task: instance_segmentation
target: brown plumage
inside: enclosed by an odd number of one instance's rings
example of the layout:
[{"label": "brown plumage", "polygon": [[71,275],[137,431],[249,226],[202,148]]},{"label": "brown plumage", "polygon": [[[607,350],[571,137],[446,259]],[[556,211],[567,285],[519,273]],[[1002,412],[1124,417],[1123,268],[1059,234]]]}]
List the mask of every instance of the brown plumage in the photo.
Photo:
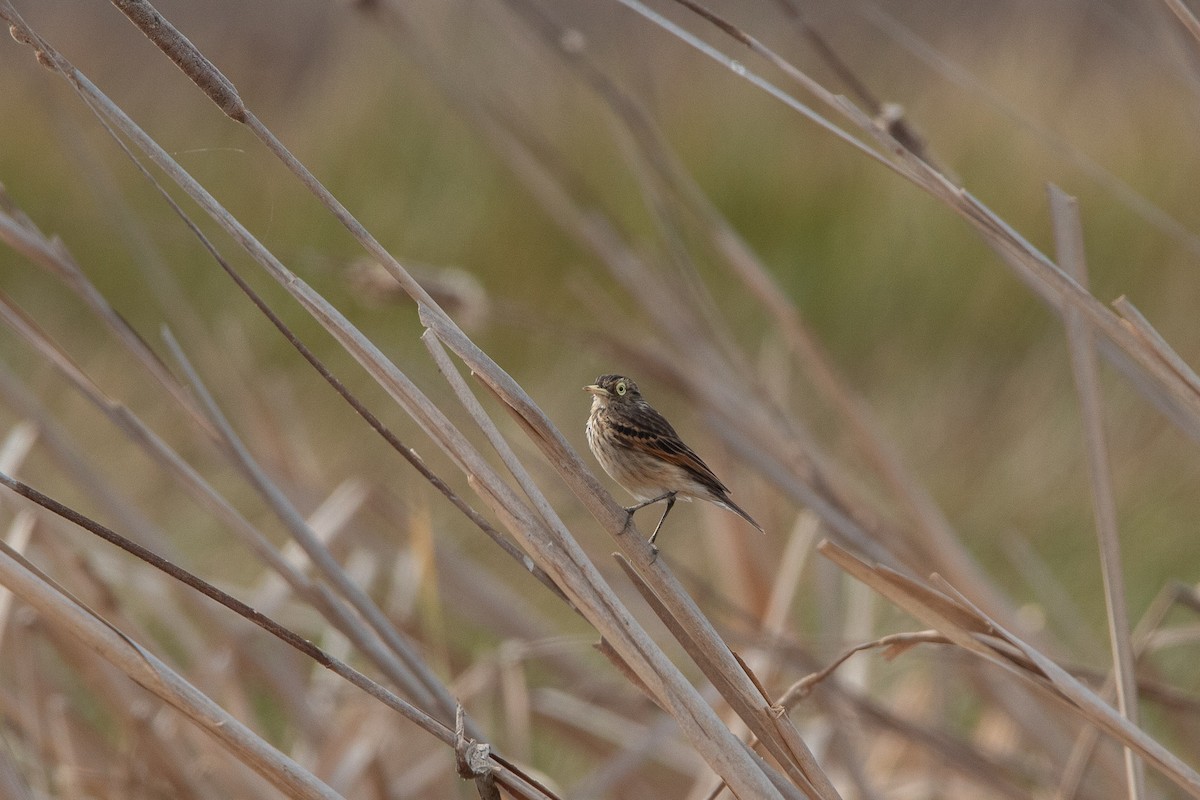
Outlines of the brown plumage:
[{"label": "brown plumage", "polygon": [[668,421],[646,402],[631,379],[618,375],[601,375],[594,384],[584,387],[594,398],[587,426],[589,447],[607,474],[641,502],[626,509],[630,514],[643,507],[665,499],[668,505],[649,540],[652,544],[677,498],[706,500],[736,513],[761,532],[762,528],[753,518],[730,499],[728,489],[694,451],[683,442]]}]

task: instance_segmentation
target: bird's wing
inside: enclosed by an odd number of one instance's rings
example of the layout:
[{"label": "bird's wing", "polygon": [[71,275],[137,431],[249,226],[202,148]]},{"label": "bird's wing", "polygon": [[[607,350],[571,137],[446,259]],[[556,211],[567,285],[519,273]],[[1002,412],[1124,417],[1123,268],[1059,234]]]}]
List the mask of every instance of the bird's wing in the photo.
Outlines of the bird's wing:
[{"label": "bird's wing", "polygon": [[683,442],[669,422],[659,412],[645,404],[638,412],[638,426],[629,425],[622,420],[613,420],[613,428],[630,449],[640,450],[681,467],[719,496],[728,494],[729,490],[697,454]]}]

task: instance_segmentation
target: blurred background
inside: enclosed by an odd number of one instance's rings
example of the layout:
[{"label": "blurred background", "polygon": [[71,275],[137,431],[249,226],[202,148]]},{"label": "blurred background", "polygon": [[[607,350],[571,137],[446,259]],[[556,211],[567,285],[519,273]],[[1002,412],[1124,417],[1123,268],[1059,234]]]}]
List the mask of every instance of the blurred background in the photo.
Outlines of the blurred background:
[{"label": "blurred background", "polygon": [[[591,464],[582,432],[590,400],[579,388],[604,372],[628,373],[768,529],[767,538],[698,504],[677,507],[660,540],[665,555],[735,642],[745,616],[758,616],[800,505],[729,449],[683,380],[645,365],[677,356],[636,291],[565,227],[505,148],[517,140],[539,155],[588,212],[604,216],[645,262],[668,263],[686,250],[691,278],[676,283],[680,296],[702,294],[764,394],[788,409],[887,527],[896,511],[839,417],[793,362],[770,318],[724,261],[689,234],[665,231],[635,147],[586,77],[592,68],[644,111],[682,168],[777,281],[847,386],[858,393],[912,476],[941,508],[960,543],[1017,609],[1029,636],[1045,636],[1069,662],[1108,663],[1103,592],[1076,399],[1063,325],[960,219],[915,187],[617,2],[416,4],[391,14],[386,2],[163,0],[156,5],[235,83],[247,104],[536,400]],[[1190,364],[1200,363],[1200,206],[1199,202],[1200,49],[1161,2],[800,2],[807,30],[787,3],[718,2],[711,7],[835,92],[865,103],[825,48],[879,101],[898,104],[937,164],[1044,252],[1054,255],[1046,186],[1052,182],[1080,200],[1092,292],[1104,302],[1126,295]],[[0,47],[0,182],[43,232],[58,236],[115,309],[161,354],[161,327],[171,326],[242,437],[306,514],[347,481],[365,493],[353,541],[395,560],[371,588],[452,679],[512,638],[457,604],[455,581],[423,548],[443,547],[549,617],[567,649],[602,676],[607,667],[587,649],[588,630],[503,557],[356,418],[244,299],[64,83],[11,41]],[[45,0],[15,3],[29,22],[143,126],[288,266],[336,305],[453,416],[464,420],[420,343],[417,310],[379,277],[353,240],[248,133],[227,119],[109,4]],[[1137,621],[1163,586],[1200,581],[1200,450],[1106,363],[1101,378],[1131,618]],[[48,417],[129,504],[170,534],[187,566],[238,592],[257,583],[261,570],[212,519],[6,328],[0,358]],[[111,396],[147,421],[274,540],[286,538],[269,511],[57,278],[0,247],[0,287]],[[468,497],[456,470],[304,312],[201,219],[236,267],[354,391]],[[616,583],[610,542],[498,408],[490,408],[545,486],[573,533]],[[584,754],[534,733],[505,732],[504,712],[476,710],[499,741],[558,779],[586,774]],[[850,644],[820,621],[829,583],[813,576],[798,593],[788,632],[827,656]],[[105,521],[105,511],[36,445],[20,472],[31,483]],[[811,98],[771,66],[673,3],[654,7],[807,103]],[[1200,692],[1195,645],[1185,638],[1153,655],[1155,674],[1182,691]],[[982,713],[965,694],[948,701],[947,724],[972,728]],[[252,718],[279,742],[290,735],[264,704]],[[877,609],[876,633],[913,627],[899,612]],[[905,668],[875,660],[882,687],[901,685]],[[5,429],[28,417],[7,398],[0,408]],[[85,553],[99,546],[63,528],[70,545]],[[1188,738],[1170,725],[1154,732],[1170,744]],[[724,568],[731,549],[742,553],[737,576]],[[556,685],[531,666],[530,687]]]}]

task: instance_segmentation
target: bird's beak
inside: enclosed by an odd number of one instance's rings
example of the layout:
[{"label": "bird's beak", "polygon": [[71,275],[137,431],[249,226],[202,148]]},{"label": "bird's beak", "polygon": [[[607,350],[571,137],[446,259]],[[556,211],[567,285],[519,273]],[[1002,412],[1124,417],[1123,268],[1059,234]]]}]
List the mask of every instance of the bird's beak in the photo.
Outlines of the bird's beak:
[{"label": "bird's beak", "polygon": [[588,392],[598,397],[602,397],[606,398],[610,396],[610,393],[605,389],[598,385],[593,384],[583,387],[583,390]]}]

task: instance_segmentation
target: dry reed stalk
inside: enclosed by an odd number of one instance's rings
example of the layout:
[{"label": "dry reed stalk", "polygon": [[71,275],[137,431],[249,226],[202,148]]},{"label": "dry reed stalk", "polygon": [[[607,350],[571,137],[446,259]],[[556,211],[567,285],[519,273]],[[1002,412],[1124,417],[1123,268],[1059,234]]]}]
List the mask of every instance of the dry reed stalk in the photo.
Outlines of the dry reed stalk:
[{"label": "dry reed stalk", "polygon": [[[637,129],[636,112],[626,110],[617,114],[632,132],[623,143],[670,263],[662,269],[639,255],[620,231],[573,196],[559,169],[526,138],[501,130],[495,133],[496,144],[512,148],[512,160],[526,159],[525,175],[548,182],[543,196],[567,198],[557,215],[605,260],[619,280],[647,288],[643,301],[652,307],[671,295],[663,288],[679,277],[687,283],[678,310],[663,311],[660,331],[675,350],[693,342],[700,354],[681,358],[669,350],[613,340],[610,347],[623,347],[633,362],[651,364],[653,373],[692,402],[700,415],[710,419],[737,458],[777,484],[790,498],[809,504],[822,518],[828,531],[890,566],[939,571],[978,600],[991,616],[984,616],[963,601],[967,618],[1008,625],[1009,600],[993,588],[991,579],[976,566],[941,512],[907,470],[862,401],[837,374],[784,293],[732,229],[706,206],[702,196],[693,197],[687,175],[673,175],[670,151],[655,152],[657,132]],[[498,401],[546,455],[571,489],[621,546],[627,558],[618,561],[650,606],[748,726],[763,736],[784,774],[751,752],[742,752],[720,721],[706,715],[699,727],[685,731],[711,765],[720,761],[717,752],[724,747],[727,758],[720,767],[739,776],[743,792],[766,788],[788,797],[798,796],[797,786],[814,796],[833,797],[837,794],[789,719],[774,721],[765,714],[770,695],[758,682],[769,670],[747,667],[726,643],[738,636],[709,623],[664,563],[648,562],[635,526],[623,527],[623,516],[526,393],[465,335],[421,289],[419,283],[391,258],[380,259],[417,303],[427,331],[423,339],[433,359],[479,430],[461,431],[409,379],[359,336],[333,308],[286,269],[219,206],[204,199],[204,189],[169,167],[169,162],[82,77],[30,33],[22,34],[40,48],[39,59],[58,67],[100,113],[108,113],[110,119],[201,200],[202,205],[237,239],[342,342],[468,476],[469,482],[509,534],[501,533],[442,483],[439,489],[465,515],[564,602],[602,633],[602,650],[633,685],[677,719],[692,713],[693,708],[708,712],[705,698],[681,683],[660,650],[641,652],[648,641],[640,632],[623,637],[618,629],[632,618],[610,601],[614,596],[577,547],[549,497],[545,496],[507,438],[502,434],[460,374],[454,356],[461,360],[489,392],[483,399]],[[862,125],[865,116],[839,102],[832,104],[868,135],[860,147],[918,184],[929,181],[932,193],[962,214],[976,216],[974,223],[991,243],[1002,250],[1039,296],[1050,298],[1051,304],[1083,320],[1079,329],[1086,338],[1103,328],[1097,344],[1109,358],[1140,365],[1139,391],[1173,403],[1173,414],[1184,429],[1198,429],[1195,404],[1189,405],[1186,390],[1196,394],[1199,385],[1190,369],[1132,306],[1115,304],[1120,318],[1098,305],[1077,277],[1078,292],[1052,275],[1055,268],[1015,234],[945,179],[938,183],[924,153],[913,153],[901,136],[900,145],[925,161],[924,167],[910,163],[906,153],[892,150],[888,139]],[[690,224],[706,232],[717,251],[723,252],[731,270],[771,313],[774,323],[783,334],[792,357],[846,424],[858,451],[867,457],[876,476],[900,508],[901,523],[880,519],[856,488],[854,478],[816,444],[803,422],[794,416],[758,382],[748,360],[731,346],[728,331],[692,267]],[[826,721],[854,715],[855,722],[876,731],[887,731],[934,754],[933,769],[950,769],[979,789],[1007,797],[1024,797],[1024,785],[1051,785],[1056,777],[946,735],[934,725],[921,726],[865,696],[858,696],[829,677],[815,693],[813,708]],[[1137,731],[1107,718],[1091,697],[1061,680],[1053,665],[1025,652],[1027,645],[989,639],[976,654],[1050,693],[1059,700],[1046,703],[1046,694],[1003,700],[1003,691],[987,686],[991,679],[981,675],[979,694],[991,694],[998,708],[1019,717],[1029,705],[1036,714],[1064,717],[1060,700],[1083,712],[1090,730],[1103,729],[1128,746],[1159,760],[1153,763],[1178,783],[1192,779]],[[782,615],[796,593],[801,557],[767,565],[744,564],[747,586],[760,585],[759,596],[750,597],[750,589],[736,599],[753,610],[747,616],[763,634],[747,637],[765,666],[795,667],[787,658],[801,648],[783,642]],[[247,126],[282,158],[377,258],[382,248],[281,146],[259,120],[243,106],[232,84],[170,28],[165,48],[230,117]],[[444,565],[461,566],[443,551],[438,557],[439,577],[449,576],[474,592],[453,610],[474,621],[471,605],[483,608],[496,635],[510,630],[522,638],[548,638],[552,633],[540,616],[525,621],[519,604],[500,580],[489,577],[476,583],[469,568],[455,571]],[[249,447],[238,444],[231,425],[215,426],[187,394],[196,422],[245,452],[237,463],[253,474],[263,494],[277,496],[271,507],[295,529],[318,527],[303,520],[269,475],[249,457]],[[0,207],[0,237],[37,260],[52,263],[62,255],[44,247],[49,240],[18,215]],[[500,679],[506,687],[511,719],[537,718],[536,700],[527,695],[524,652],[505,647],[510,662]],[[355,645],[376,660],[387,656],[373,651],[380,631],[371,632],[338,597],[311,587],[298,597],[316,608],[335,604],[347,617],[338,622],[337,611],[324,610],[335,626],[360,631]],[[337,753],[336,774],[348,781],[369,781],[376,751],[368,737],[359,737]],[[583,787],[594,792],[616,785],[639,761],[629,748],[596,767],[595,778]],[[499,761],[481,772],[472,767],[464,717],[459,735],[437,736],[458,754],[463,778],[482,779],[481,792],[491,793],[488,776],[504,765]],[[726,411],[730,400],[720,376],[736,374],[746,379],[755,394],[749,408],[732,420]],[[444,714],[450,694],[435,677],[412,674],[402,680],[424,692],[420,704]],[[78,721],[60,707],[52,721],[64,733],[61,759],[85,760],[77,745],[87,738],[79,733]],[[759,42],[689,1],[686,5],[771,61],[775,56]],[[133,440],[148,438],[118,405],[92,386],[93,402],[107,407]],[[833,767],[839,762],[858,764],[853,743],[834,740],[818,753]],[[86,384],[86,376],[53,343],[41,345],[44,358]],[[335,582],[360,579],[353,564],[368,556],[352,542],[343,567],[335,563]],[[7,319],[32,342],[49,341],[24,320],[18,309],[10,308]],[[472,443],[481,436],[500,456],[508,475],[492,468]],[[146,2],[117,2],[143,23],[161,21]],[[872,797],[871,776],[849,770],[858,796]],[[286,563],[301,587],[311,580],[303,566],[277,553],[271,558]],[[828,637],[840,633],[837,618],[828,614],[818,623]],[[818,93],[824,90],[801,73],[793,75],[785,61],[775,65]],[[641,729],[631,713],[628,727],[650,742],[659,725]],[[573,659],[562,659],[555,669],[582,671],[588,669]],[[341,396],[370,422],[369,413],[348,391]],[[519,751],[528,737],[528,722],[514,730]],[[1125,338],[1119,340],[1104,329],[1116,319]],[[215,493],[197,489],[215,506],[225,502]],[[491,597],[507,597],[504,611],[491,607]],[[436,487],[439,480],[417,462],[413,464]],[[740,75],[752,74],[741,63],[727,62]],[[431,634],[427,649],[438,649],[437,634]],[[1187,713],[1187,698],[1178,698],[1180,714]],[[528,11],[533,6],[515,1],[508,5]],[[430,780],[435,771],[427,766],[421,780]],[[413,452],[396,441],[395,447],[402,455]],[[322,740],[315,732],[307,734],[314,746]],[[124,346],[136,353],[140,345],[131,341]],[[272,316],[265,303],[257,301],[263,313]],[[350,652],[348,643],[342,642],[338,652]],[[973,668],[967,665],[958,672],[968,676]],[[528,784],[520,792],[541,791]],[[382,426],[372,425],[387,440]],[[589,67],[580,67],[578,73],[587,75]],[[964,623],[954,615],[949,623]],[[245,705],[237,713],[251,713]],[[1109,600],[1120,600],[1119,590]],[[920,601],[930,599],[918,591]],[[268,579],[280,587],[273,574]],[[897,761],[897,772],[906,767]]]},{"label": "dry reed stalk", "polygon": [[[1020,271],[1034,290],[1043,296],[1071,308],[1088,307],[1094,312],[1090,323],[1106,331],[1115,343],[1164,383],[1174,384],[1166,390],[1188,407],[1183,425],[1195,429],[1195,405],[1196,393],[1176,380],[1181,370],[1164,371],[1156,361],[1173,365],[1180,360],[1157,336],[1143,338],[1150,346],[1141,349],[1135,342],[1118,334],[1114,315],[1099,308],[1083,287],[1071,285],[1068,278],[1059,288],[1051,286],[1064,276],[1052,264],[985,209],[960,191],[955,195],[946,195],[942,190],[945,186],[936,174],[907,158],[903,148],[889,150],[875,156],[925,188],[980,225],[986,240],[1007,257],[1009,263]],[[841,112],[867,134],[886,143],[886,139],[866,124],[862,116],[766,48],[757,40],[694,3],[681,0],[683,4],[717,26],[724,32],[761,55],[831,107]],[[635,1],[626,4],[702,52],[732,68],[734,72],[771,93],[812,120],[813,115],[735,62]],[[1051,269],[1044,275],[1037,274],[1038,264]],[[1131,784],[1139,783],[1134,777],[1136,768],[1130,764]],[[832,128],[819,119],[813,119],[827,129]],[[1129,650],[1117,643],[1118,652]],[[1106,583],[1112,574],[1110,569],[1106,574]],[[1114,642],[1118,642],[1119,634],[1114,633]],[[837,129],[831,131],[845,139]]]},{"label": "dry reed stalk", "polygon": [[0,239],[31,262],[40,266],[63,281],[117,336],[122,345],[129,350],[179,406],[191,414],[194,422],[200,426],[204,425],[191,398],[153,351],[128,323],[116,312],[79,266],[62,242],[45,236],[30,219],[19,210],[0,186]]},{"label": "dry reed stalk", "polygon": [[[940,541],[948,545],[945,547],[935,547],[932,551],[935,560],[940,560],[945,561],[948,566],[950,561],[946,561],[946,553],[953,553],[960,552],[960,548],[956,544],[951,537],[943,535]],[[937,518],[936,507],[929,505],[927,500],[924,506],[924,510],[917,513],[918,518],[932,519],[935,522]],[[894,460],[885,458],[881,460],[883,464],[889,465],[890,469],[887,474],[894,475],[901,475],[903,471],[894,469],[894,464],[899,463]],[[978,570],[972,570],[967,566],[961,566],[959,567],[954,567],[955,571],[961,572],[964,575],[979,575]],[[647,284],[646,275],[644,271],[638,272],[637,287],[643,287]],[[913,492],[911,488],[907,488],[906,491],[900,493],[902,497],[910,497],[919,498],[919,492]],[[695,383],[719,384],[723,381],[715,381],[708,379],[700,378]],[[617,263],[636,263],[636,259],[618,259]],[[679,372],[700,372],[698,369],[684,368]],[[628,108],[628,103],[624,104],[614,104],[614,107],[622,109]],[[723,421],[717,429],[726,429],[727,421]],[[969,583],[971,585],[986,585],[985,582],[979,581]],[[902,486],[902,480],[896,480],[893,485]],[[714,403],[718,408],[722,405],[729,405],[726,403]],[[947,525],[942,525],[941,530],[948,531]],[[996,606],[1003,606],[1003,603],[991,602]],[[589,223],[596,224],[593,218]],[[965,561],[965,565],[970,564],[970,561]],[[653,297],[648,301],[653,303]],[[653,304],[658,307],[658,302]],[[918,505],[916,509],[923,507]],[[559,210],[563,207],[559,205]],[[806,501],[810,498],[804,498]],[[823,511],[820,506],[817,507]]]},{"label": "dry reed stalk", "polygon": [[[899,531],[911,540],[915,552],[895,554],[907,565],[937,563],[940,571],[979,588],[993,612],[1007,615],[1008,603],[960,544],[936,504],[903,465],[897,451],[872,419],[864,402],[846,385],[802,322],[794,306],[738,234],[714,208],[680,164],[641,105],[587,58],[586,53],[561,46],[570,34],[526,1],[506,0],[555,55],[607,104],[630,143],[635,176],[642,180],[656,212],[663,207],[662,192],[698,221],[732,270],[756,296],[785,335],[793,352],[832,408],[844,419],[858,446],[870,460],[917,527]],[[664,280],[620,240],[621,236],[572,197],[562,169],[532,163],[547,160],[545,145],[532,150],[527,139],[503,142],[512,137],[468,103],[465,110],[493,137],[549,213],[600,257],[659,327],[676,342],[671,379],[695,404],[720,411],[731,406],[729,397],[714,398],[710,388],[729,384],[720,378],[740,369],[743,359],[725,357],[727,336],[713,317],[700,308],[690,318],[688,303],[679,303],[675,274]],[[779,443],[801,438],[796,430],[781,440],[774,427],[759,426],[750,444],[736,438],[728,443],[740,456],[774,478],[801,503],[817,510],[836,533],[858,548],[890,562],[877,542],[897,540],[895,534],[874,530],[846,488],[847,480],[813,442],[806,440],[801,453],[779,449]],[[738,398],[739,415],[722,417],[712,426],[726,438],[760,414],[747,414],[745,395]],[[797,487],[793,473],[813,472],[811,488]],[[764,463],[764,454],[775,451],[778,463]],[[411,36],[406,38],[410,50],[421,46]],[[711,338],[715,341],[698,356],[696,351]],[[809,459],[814,463],[796,466],[796,458]],[[680,235],[667,232],[666,237],[674,242]]]},{"label": "dry reed stalk", "polygon": [[1200,21],[1190,9],[1180,0],[1164,0],[1165,4],[1191,36],[1196,40],[1196,44],[1200,45]]},{"label": "dry reed stalk", "polygon": [[826,540],[818,549],[840,567],[922,621],[935,627],[956,645],[1040,687],[1092,724],[1137,753],[1190,796],[1200,797],[1200,774],[1118,713],[1081,682],[1038,651],[988,617],[945,583],[941,590],[921,584],[884,567],[870,565]]},{"label": "dry reed stalk", "polygon": [[6,587],[35,609],[52,624],[58,626],[99,653],[143,686],[203,728],[234,755],[280,789],[297,798],[317,798],[336,800],[338,795],[300,766],[269,746],[239,721],[197,690],[158,658],[126,637],[65,594],[55,590],[51,583],[16,554],[5,547],[0,547],[0,574]]},{"label": "dry reed stalk", "polygon": [[[1,472],[0,483],[27,499],[132,554],[159,570],[222,604],[405,717],[447,744],[454,744],[454,731],[433,717],[297,635],[224,592],[172,564],[85,516]],[[51,617],[77,636],[81,636],[126,673],[155,693],[164,685],[182,694],[163,698],[177,707],[184,702],[188,709],[204,709],[211,701],[173,672],[169,681],[152,681],[153,673],[137,670],[131,672],[128,666],[134,655],[144,655],[152,669],[158,669],[156,659],[133,640],[72,598],[65,596],[61,603],[68,603],[71,617]],[[493,753],[487,767],[505,785],[522,798],[551,798],[549,794],[514,766]],[[44,596],[28,586],[39,581],[45,585],[38,590],[48,597],[54,597],[59,591],[54,583],[7,549],[0,547],[4,556],[29,574],[4,572],[21,577],[20,591],[10,583],[5,584],[24,599],[44,611],[25,592],[40,598]],[[288,782],[287,773],[275,774],[281,762],[277,759],[260,757],[257,762],[248,762],[249,767],[273,773],[265,776],[270,780]],[[129,652],[95,643],[116,636]],[[86,636],[78,630],[85,620],[101,632],[92,631]],[[248,729],[240,728],[233,734],[254,736]],[[200,720],[205,730],[213,730],[205,720]],[[238,748],[254,747],[240,742]],[[218,734],[222,722],[215,723]]]},{"label": "dry reed stalk", "polygon": [[[551,422],[521,388],[458,330],[442,318],[422,313],[422,320],[438,338],[449,346],[496,395],[544,453],[578,497],[617,540],[627,559],[618,559],[628,574],[637,574],[636,584],[647,600],[651,591],[656,601],[652,604],[662,621],[674,629],[681,643],[750,729],[756,733],[786,769],[797,769],[796,777],[812,783],[818,796],[837,797],[837,793],[790,722],[767,713],[767,701],[754,681],[692,599],[640,535],[630,536],[636,530],[631,519],[599,485]],[[526,482],[527,490],[536,488]]]},{"label": "dry reed stalk", "polygon": [[890,40],[906,50],[946,80],[968,92],[971,97],[980,99],[1019,129],[1027,132],[1103,188],[1125,208],[1193,253],[1200,255],[1200,238],[1184,224],[1131,185],[1085,153],[1051,127],[1032,118],[962,66],[941,52],[877,3],[866,0],[857,0],[851,5],[857,15],[882,32]]},{"label": "dry reed stalk", "polygon": [[[1083,426],[1097,536],[1100,552],[1114,674],[1116,682],[1118,711],[1133,725],[1138,725],[1138,706],[1134,660],[1117,526],[1117,519],[1098,382],[1098,367],[1091,333],[1074,311],[1068,310],[1064,321],[1069,339],[1071,360]],[[1053,185],[1049,189],[1058,259],[1084,290],[1088,285],[1082,226],[1076,201]],[[1131,800],[1140,800],[1146,793],[1143,766],[1128,746],[1125,751],[1127,789]]]},{"label": "dry reed stalk", "polygon": [[[1191,597],[1194,592],[1191,587],[1176,584],[1163,587],[1149,606],[1133,632],[1131,645],[1135,663],[1142,660],[1154,646],[1153,638],[1160,629],[1168,612],[1172,606]],[[1064,766],[1054,796],[1058,800],[1071,800],[1077,795],[1090,759],[1094,752],[1101,733],[1095,728],[1090,727],[1081,730],[1069,759]],[[1104,678],[1104,684],[1099,693],[1107,701],[1116,695],[1115,674],[1111,672]],[[1153,687],[1139,680],[1136,691],[1146,698],[1168,693],[1161,687]],[[1176,703],[1187,704],[1193,700],[1189,698],[1177,698]]]},{"label": "dry reed stalk", "polygon": [[231,531],[240,537],[255,554],[284,578],[293,589],[329,618],[331,622],[356,643],[396,685],[400,686],[423,707],[430,707],[434,697],[429,688],[433,680],[427,671],[424,678],[418,678],[411,665],[418,662],[410,652],[408,664],[398,658],[385,639],[380,639],[377,632],[366,629],[353,614],[326,586],[303,575],[282,558],[277,549],[159,437],[127,409],[108,398],[97,385],[73,365],[64,352],[43,336],[19,310],[0,297],[0,317],[36,348],[68,378],[78,391],[91,401],[132,441],[142,446],[169,473],[175,475],[200,503],[210,508],[229,525]]},{"label": "dry reed stalk", "polygon": [[1107,655],[1101,643],[1097,642],[1085,619],[1082,608],[1045,561],[1037,553],[1027,539],[1017,534],[1004,539],[1004,554],[1045,607],[1048,621],[1069,651],[1086,660],[1103,658]]},{"label": "dry reed stalk", "polygon": [[[299,512],[259,465],[238,437],[172,336],[166,330],[164,338],[188,379],[205,413],[231,457],[287,528],[293,538],[318,567],[325,580],[329,581],[367,623],[372,634],[398,658],[403,669],[392,671],[404,674],[407,679],[402,683],[422,707],[438,709],[445,724],[453,719],[457,703],[418,652],[416,645],[396,629],[362,588],[353,581],[312,530]],[[473,736],[480,737],[482,732],[469,724],[468,729]],[[361,635],[359,641],[369,638]]]},{"label": "dry reed stalk", "polygon": [[[594,252],[676,347],[669,357],[647,363],[645,347],[621,347],[621,356],[684,392],[695,406],[720,410],[730,407],[730,395],[715,397],[712,393],[729,383],[721,378],[733,371],[745,372],[742,358],[728,358],[728,336],[710,310],[678,302],[679,268],[666,277],[655,273],[607,218],[592,211],[565,169],[551,157],[552,148],[525,131],[513,131],[510,119],[488,115],[488,109],[469,99],[429,57],[420,38],[407,30],[403,11],[386,2],[369,7],[389,21],[395,33],[402,36],[405,53],[415,53],[425,68],[439,78],[446,94],[483,131],[560,226]],[[786,437],[765,422],[764,415],[780,415],[782,409],[753,409],[733,416],[723,411],[713,426],[740,457],[762,471],[801,504],[817,510],[835,535],[886,562],[894,559],[879,542],[896,540],[889,532],[874,530],[859,505],[847,501],[843,478],[791,416]],[[649,118],[633,99],[586,59],[560,43],[570,40],[571,32],[558,27],[528,2],[511,2],[513,8],[564,62],[607,102],[634,142],[635,159],[658,176],[645,184],[660,227],[672,241],[678,238],[665,214],[657,183],[670,187],[673,199],[683,200],[686,213],[699,216],[713,229],[710,236],[736,236],[666,149]],[[738,432],[752,419],[757,421],[757,436],[750,443]],[[930,501],[917,499],[910,506],[932,509]],[[743,394],[737,398],[739,408],[754,399]],[[593,334],[613,341],[613,333],[607,330]],[[880,445],[868,440],[866,447],[878,454]],[[930,547],[926,551],[936,555],[940,548]],[[671,259],[676,266],[685,255]],[[962,549],[956,543],[945,550]],[[906,492],[916,486],[909,480]],[[949,562],[942,566],[954,573]]]},{"label": "dry reed stalk", "polygon": [[[52,63],[90,103],[116,125],[166,171],[313,314],[474,479],[473,484],[518,537],[524,534],[526,543],[590,621],[631,658],[630,665],[642,671],[647,683],[672,709],[694,743],[734,785],[764,796],[774,796],[776,789],[739,746],[716,745],[729,734],[673,668],[627,619],[613,628],[609,614],[625,615],[613,599],[603,599],[592,593],[601,585],[581,554],[571,553],[569,562],[561,561],[541,532],[531,540],[527,535],[540,527],[521,504],[478,457],[462,437],[404,375],[389,362],[334,309],[288,271],[201,188],[83,77],[34,33],[22,27],[20,39],[34,45],[43,63]],[[120,5],[185,69],[201,70],[194,76],[229,116],[248,125],[305,183],[393,274],[428,314],[450,326],[438,334],[445,341],[449,332],[461,335],[424,292],[335,199],[330,196],[241,103],[231,85],[146,3],[125,3]],[[605,510],[611,529],[621,532],[615,507],[609,498]],[[825,781],[814,762],[807,767],[816,781]],[[590,496],[601,499],[593,480],[588,475]],[[20,21],[10,7],[4,15],[16,25]],[[825,782],[823,796],[834,797],[837,793]],[[792,759],[807,752],[792,745]],[[498,373],[498,368],[488,360],[489,373]],[[482,355],[470,345],[468,355]],[[469,340],[454,338],[452,346]]]},{"label": "dry reed stalk", "polygon": [[[312,538],[294,510],[289,512],[279,492],[272,492],[263,472],[252,472],[274,505],[290,523],[309,553],[374,626],[376,635],[406,662],[402,664],[371,641],[373,635],[359,629],[357,623],[338,606],[323,586],[310,583],[297,573],[282,566],[271,547],[211,491],[202,491],[203,498],[235,520],[234,530],[250,532],[252,548],[291,582],[294,587],[318,607],[324,607],[344,630],[349,630],[353,639],[382,666],[385,672],[423,705],[429,705],[436,695],[444,718],[452,717],[454,704],[437,681],[354,584],[345,578],[340,568]],[[175,384],[174,380],[147,347],[107,305],[61,247],[48,242],[27,219],[0,218],[0,222],[8,221],[12,239],[29,251],[45,265],[72,278],[71,284],[124,339],[146,363],[158,369],[153,372],[165,384]],[[102,397],[99,390],[70,365],[70,360],[42,340],[39,345],[48,358],[68,371],[69,376],[106,412],[115,410],[117,424],[132,425],[135,433],[131,438],[154,445],[153,453],[165,457],[170,467],[175,467],[194,481],[196,476],[135,418]],[[230,449],[248,469],[246,449],[238,447],[228,426],[224,425],[220,431]],[[22,315],[10,306],[6,318],[28,338],[37,338],[28,322],[21,323]],[[207,432],[215,429],[200,414],[188,395],[181,393],[176,385],[174,396],[188,398],[187,408]]]},{"label": "dry reed stalk", "polygon": [[833,94],[790,64],[784,71],[830,109],[840,114],[875,147],[853,136],[801,102],[714,47],[635,0],[617,0],[656,25],[723,66],[873,160],[899,174],[964,219],[1038,297],[1060,312],[1065,308],[1073,308],[1104,342],[1103,353],[1122,370],[1134,372],[1134,385],[1150,399],[1174,409],[1173,419],[1192,437],[1200,439],[1200,395],[1163,365],[1178,356],[1161,340],[1139,340],[1121,324],[1119,317],[1093,296],[964,187],[957,186],[906,149],[845,98]]}]

